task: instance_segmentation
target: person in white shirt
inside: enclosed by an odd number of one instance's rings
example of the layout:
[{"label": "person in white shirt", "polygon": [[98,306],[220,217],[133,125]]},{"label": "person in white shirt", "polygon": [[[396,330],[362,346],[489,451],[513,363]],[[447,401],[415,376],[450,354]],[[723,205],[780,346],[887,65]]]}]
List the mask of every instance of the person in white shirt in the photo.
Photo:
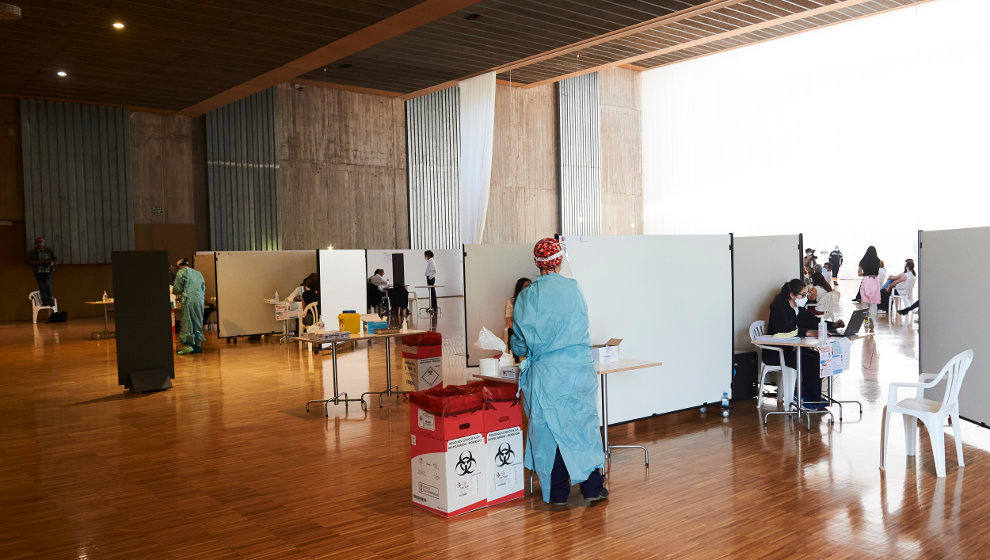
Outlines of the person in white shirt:
[{"label": "person in white shirt", "polygon": [[384,277],[384,269],[377,269],[371,277],[369,277],[368,282],[374,285],[382,292],[386,292],[388,288],[388,281]]},{"label": "person in white shirt", "polygon": [[830,263],[826,261],[822,266],[821,273],[825,279],[829,284],[833,284],[834,281]]},{"label": "person in white shirt", "polygon": [[424,254],[427,264],[425,273],[430,292],[430,306],[429,310],[431,313],[436,311],[438,307],[437,300],[436,290],[433,286],[435,285],[437,270],[436,264],[434,258],[434,253],[430,250],[426,250]]}]

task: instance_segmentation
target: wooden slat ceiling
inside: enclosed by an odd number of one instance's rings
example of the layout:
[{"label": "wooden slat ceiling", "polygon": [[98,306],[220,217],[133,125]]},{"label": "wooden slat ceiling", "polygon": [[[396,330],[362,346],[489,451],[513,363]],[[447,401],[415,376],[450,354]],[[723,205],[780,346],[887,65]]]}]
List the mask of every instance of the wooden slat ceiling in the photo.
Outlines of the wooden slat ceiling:
[{"label": "wooden slat ceiling", "polygon": [[[0,93],[26,96],[70,99],[97,103],[179,110],[420,3],[414,0],[347,0],[332,2],[309,0],[279,0],[275,2],[252,0],[79,0],[9,0],[22,8],[22,20],[0,23]],[[118,19],[126,24],[124,31],[117,31],[110,26]],[[62,68],[69,73],[69,79],[58,79],[55,73]]]},{"label": "wooden slat ceiling", "polygon": [[405,93],[413,92],[482,72],[532,56],[556,49],[702,4],[707,0],[626,1],[566,0],[541,1],[525,0],[485,0],[450,15],[303,76],[307,79]]},{"label": "wooden slat ceiling", "polygon": [[[500,79],[529,88],[618,63],[645,70],[898,8],[929,0],[484,0],[480,2],[449,0],[288,0],[270,3],[257,0],[31,0],[11,0],[23,8],[23,20],[0,24],[0,95],[63,99],[197,114],[296,75],[302,83],[412,96],[494,69]],[[128,25],[123,33],[111,29],[111,23],[119,18]],[[397,21],[390,34],[372,28]],[[70,79],[60,80],[54,75],[59,68],[70,72]]]}]

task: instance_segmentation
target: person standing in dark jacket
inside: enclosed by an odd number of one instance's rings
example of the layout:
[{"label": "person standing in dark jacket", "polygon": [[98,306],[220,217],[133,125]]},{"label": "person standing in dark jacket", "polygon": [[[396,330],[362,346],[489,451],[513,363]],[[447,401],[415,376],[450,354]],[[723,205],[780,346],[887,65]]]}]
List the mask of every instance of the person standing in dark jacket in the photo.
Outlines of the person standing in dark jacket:
[{"label": "person standing in dark jacket", "polygon": [[[805,308],[808,300],[808,287],[801,279],[793,279],[784,284],[771,303],[767,331],[768,335],[796,332],[796,336],[803,337],[808,336],[809,331],[817,331],[820,319]],[[801,348],[802,400],[807,408],[818,409],[824,408],[821,398],[820,357],[818,351],[808,348]],[[797,349],[793,347],[784,347],[785,366],[797,369]],[[763,355],[764,364],[779,365],[779,355],[775,352],[768,352]],[[844,324],[840,321],[836,323],[826,322],[829,329]]]},{"label": "person standing in dark jacket", "polygon": [[54,300],[52,286],[52,275],[54,271],[56,262],[56,258],[52,250],[46,246],[44,238],[38,237],[35,241],[35,249],[28,251],[27,257],[28,263],[32,268],[40,293],[43,305],[48,306],[54,306]]},{"label": "person standing in dark jacket", "polygon": [[829,255],[828,260],[832,273],[833,278],[836,285],[838,284],[839,271],[840,267],[843,262],[843,256],[837,244],[834,250]]}]

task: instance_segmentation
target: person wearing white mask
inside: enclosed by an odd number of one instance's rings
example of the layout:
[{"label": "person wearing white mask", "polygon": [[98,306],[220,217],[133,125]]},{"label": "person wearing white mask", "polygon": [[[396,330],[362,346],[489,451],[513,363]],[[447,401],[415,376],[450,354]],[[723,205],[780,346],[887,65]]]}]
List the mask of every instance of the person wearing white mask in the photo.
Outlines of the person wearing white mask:
[{"label": "person wearing white mask", "polygon": [[[806,307],[809,288],[801,279],[793,279],[784,284],[769,306],[770,313],[766,331],[768,335],[791,333],[798,337],[816,336],[820,318],[812,313]],[[819,375],[820,356],[818,352],[804,347],[801,351],[802,387],[802,401],[808,409],[822,409],[825,405],[821,399],[821,379]],[[789,368],[797,369],[797,353],[795,347],[785,347],[784,352],[785,365]],[[779,355],[775,352],[764,352],[763,362],[770,365],[779,365]],[[835,323],[826,322],[829,329],[845,326],[841,320]]]}]

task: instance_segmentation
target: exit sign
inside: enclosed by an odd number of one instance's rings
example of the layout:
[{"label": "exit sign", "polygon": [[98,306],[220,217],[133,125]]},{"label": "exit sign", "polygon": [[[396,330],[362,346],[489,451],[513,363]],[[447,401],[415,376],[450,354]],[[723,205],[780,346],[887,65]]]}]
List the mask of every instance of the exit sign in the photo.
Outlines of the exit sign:
[{"label": "exit sign", "polygon": [[159,206],[156,206],[151,209],[152,214],[163,214],[163,208]]}]

